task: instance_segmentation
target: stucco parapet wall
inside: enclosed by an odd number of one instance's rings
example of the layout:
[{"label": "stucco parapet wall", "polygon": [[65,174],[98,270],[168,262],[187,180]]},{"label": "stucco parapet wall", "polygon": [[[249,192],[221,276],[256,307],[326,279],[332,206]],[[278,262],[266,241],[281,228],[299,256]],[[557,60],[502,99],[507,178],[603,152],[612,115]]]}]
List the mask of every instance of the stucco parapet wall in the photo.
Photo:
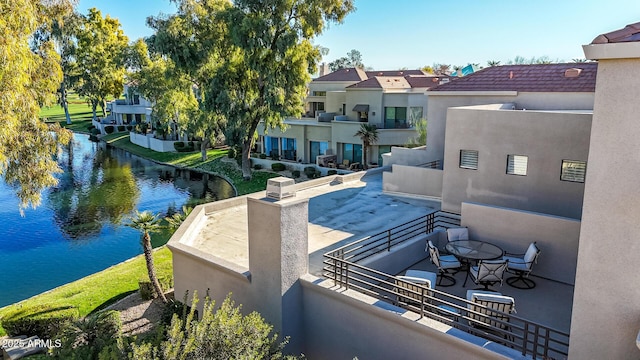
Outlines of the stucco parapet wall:
[{"label": "stucco parapet wall", "polygon": [[427,91],[425,95],[432,96],[517,96],[519,92],[515,91]]},{"label": "stucco parapet wall", "polygon": [[522,109],[512,108],[516,105],[512,103],[508,103],[504,104],[499,104],[479,105],[467,106],[449,107],[448,110],[461,110],[484,111],[509,111],[515,113],[535,113],[568,114],[589,115],[593,115],[593,110],[575,109],[550,110],[532,109]]},{"label": "stucco parapet wall", "polygon": [[593,44],[583,45],[583,49],[586,59],[595,60],[618,59],[623,59],[640,58],[640,42],[627,42],[623,43]]},{"label": "stucco parapet wall", "polygon": [[[442,342],[442,346],[465,349],[470,352],[477,354],[477,358],[508,359],[519,358],[513,349],[509,349],[493,342],[475,336],[454,328],[441,322],[425,317],[420,317],[420,315],[356,291],[334,286],[332,280],[324,280],[308,273],[300,277],[300,283],[306,291],[316,291],[328,297],[370,313],[387,321],[397,323],[416,332],[426,333],[427,336],[437,338]],[[513,356],[506,356],[495,351],[512,353]]]}]

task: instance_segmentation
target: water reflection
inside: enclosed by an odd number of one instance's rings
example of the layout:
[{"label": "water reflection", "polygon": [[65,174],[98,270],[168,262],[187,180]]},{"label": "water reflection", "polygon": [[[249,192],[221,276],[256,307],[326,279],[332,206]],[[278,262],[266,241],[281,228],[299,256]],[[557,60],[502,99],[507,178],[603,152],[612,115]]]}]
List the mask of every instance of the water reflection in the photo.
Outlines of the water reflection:
[{"label": "water reflection", "polygon": [[[64,171],[59,177],[59,184],[43,193],[43,204],[36,209],[26,209],[24,217],[19,216],[18,201],[11,190],[4,182],[0,182],[0,219],[4,225],[0,229],[0,307],[74,280],[125,260],[142,252],[138,232],[123,225],[123,219],[136,210],[149,210],[153,212],[170,215],[184,206],[228,198],[234,195],[233,188],[222,178],[160,165],[118,149],[105,148],[88,141],[87,136],[76,135],[71,145],[58,154],[58,160]],[[152,236],[154,246],[162,245],[169,239],[168,232]]]}]

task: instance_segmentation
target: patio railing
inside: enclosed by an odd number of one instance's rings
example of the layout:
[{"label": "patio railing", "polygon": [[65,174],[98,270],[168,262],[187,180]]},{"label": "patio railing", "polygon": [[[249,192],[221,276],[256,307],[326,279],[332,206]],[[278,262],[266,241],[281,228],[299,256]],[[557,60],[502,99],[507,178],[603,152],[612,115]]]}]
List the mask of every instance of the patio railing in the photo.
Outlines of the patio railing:
[{"label": "patio railing", "polygon": [[[419,236],[429,234],[437,230],[461,225],[459,215],[440,211],[435,211],[424,216],[399,225],[387,230],[351,243],[324,254],[324,276],[334,281],[335,285],[347,289],[352,289],[390,303],[401,306],[419,314],[448,324],[463,331],[491,340],[517,350],[525,356],[548,359],[567,356],[569,339],[569,334],[516,316],[491,309],[456,296],[420,285],[405,282],[393,276],[367,267],[358,263],[381,252],[388,252],[402,244]],[[471,309],[480,309],[480,312]]]},{"label": "patio railing", "polygon": [[379,253],[386,251],[390,251],[395,247],[409,240],[413,239],[417,236],[431,233],[439,229],[444,229],[460,225],[460,216],[456,214],[440,211],[434,211],[426,215],[409,221],[374,235],[358,240],[336,249],[326,254],[335,257],[357,263]]},{"label": "patio railing", "polygon": [[418,313],[422,317],[427,317],[447,324],[468,333],[485,338],[518,351],[523,355],[543,359],[564,358],[568,355],[569,334],[516,316],[493,309],[441,291],[401,280],[391,275],[371,269],[329,254],[325,254],[325,276],[334,281],[335,285],[347,289],[351,289]]}]

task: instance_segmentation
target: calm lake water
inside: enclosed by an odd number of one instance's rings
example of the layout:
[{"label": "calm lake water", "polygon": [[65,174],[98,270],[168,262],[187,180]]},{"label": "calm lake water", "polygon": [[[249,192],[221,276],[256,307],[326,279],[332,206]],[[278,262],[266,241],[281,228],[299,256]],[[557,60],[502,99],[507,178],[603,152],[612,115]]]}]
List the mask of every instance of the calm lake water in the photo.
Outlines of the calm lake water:
[{"label": "calm lake water", "polygon": [[[124,225],[135,210],[147,210],[164,215],[181,209],[184,204],[193,205],[228,198],[235,194],[231,185],[221,178],[159,165],[117,149],[108,148],[89,141],[86,135],[76,134],[72,144],[64,149],[57,159],[65,172],[59,175],[59,185],[44,192],[41,205],[36,209],[26,209],[22,217],[19,212],[18,202],[13,189],[0,180],[0,275],[0,307],[7,305],[94,273],[142,253],[139,232]],[[155,246],[162,245],[168,240],[168,233],[151,235]]]}]

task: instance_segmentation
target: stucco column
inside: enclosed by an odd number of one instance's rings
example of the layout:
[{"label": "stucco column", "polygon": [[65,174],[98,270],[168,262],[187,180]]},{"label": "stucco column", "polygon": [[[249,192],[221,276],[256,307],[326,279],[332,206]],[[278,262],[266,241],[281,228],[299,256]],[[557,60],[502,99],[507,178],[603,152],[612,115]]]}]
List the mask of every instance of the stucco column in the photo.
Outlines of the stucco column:
[{"label": "stucco column", "polygon": [[294,353],[302,352],[303,337],[302,310],[302,290],[299,280],[300,276],[308,272],[308,199],[293,198],[276,201],[269,199],[248,199],[249,268],[251,275],[252,291],[261,314],[283,338],[287,335],[291,337],[287,352]]},{"label": "stucco column", "polygon": [[640,64],[640,43],[636,42],[593,44],[584,47],[587,59],[598,59],[598,68],[590,149],[587,168],[574,297],[569,355],[569,359],[640,359],[640,351],[636,346],[636,337],[640,328],[640,276],[637,268],[640,263],[640,192],[638,188],[638,176],[640,172],[640,129],[638,118],[640,111],[640,88],[639,84]]}]

